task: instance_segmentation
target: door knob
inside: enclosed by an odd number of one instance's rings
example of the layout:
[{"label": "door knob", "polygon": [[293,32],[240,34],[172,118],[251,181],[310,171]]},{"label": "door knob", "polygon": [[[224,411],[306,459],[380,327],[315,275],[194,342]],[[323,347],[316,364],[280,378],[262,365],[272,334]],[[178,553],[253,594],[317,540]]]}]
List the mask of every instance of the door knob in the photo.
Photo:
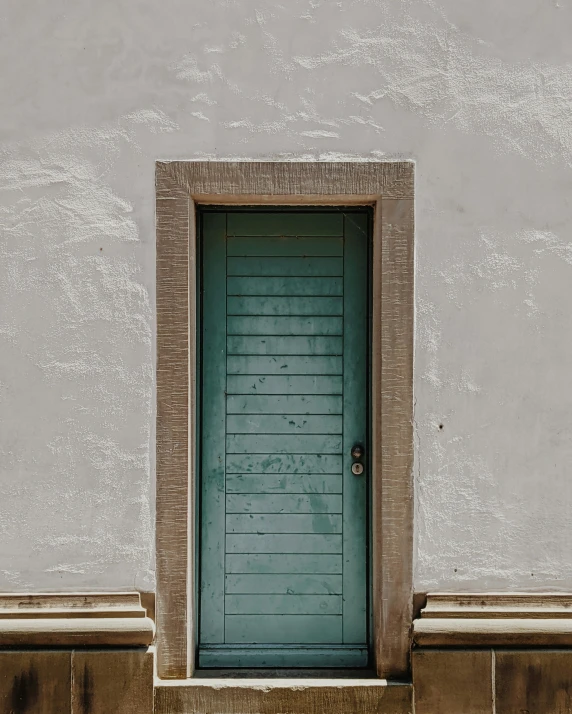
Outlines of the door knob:
[{"label": "door knob", "polygon": [[357,444],[352,447],[351,454],[354,459],[360,459],[362,458],[364,454],[364,450],[362,446],[358,444]]}]

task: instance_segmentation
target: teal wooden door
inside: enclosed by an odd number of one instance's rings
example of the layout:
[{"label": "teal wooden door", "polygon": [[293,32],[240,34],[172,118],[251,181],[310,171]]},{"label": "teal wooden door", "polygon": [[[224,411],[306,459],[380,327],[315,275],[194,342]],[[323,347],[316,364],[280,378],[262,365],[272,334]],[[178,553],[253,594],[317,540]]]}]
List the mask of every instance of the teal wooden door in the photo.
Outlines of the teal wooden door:
[{"label": "teal wooden door", "polygon": [[228,210],[201,213],[202,258],[200,570],[199,667],[358,667],[367,665],[367,458],[363,475],[352,474],[352,446],[359,444],[367,450],[368,238],[369,214],[364,210]]}]

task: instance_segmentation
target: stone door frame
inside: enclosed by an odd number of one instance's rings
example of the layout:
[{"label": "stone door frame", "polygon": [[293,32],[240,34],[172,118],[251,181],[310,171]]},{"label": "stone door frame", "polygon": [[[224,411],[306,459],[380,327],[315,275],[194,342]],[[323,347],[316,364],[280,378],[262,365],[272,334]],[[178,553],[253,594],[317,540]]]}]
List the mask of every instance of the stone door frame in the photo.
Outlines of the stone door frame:
[{"label": "stone door frame", "polygon": [[373,162],[175,161],[156,163],[156,212],[157,406],[156,455],[157,673],[163,679],[187,679],[194,674],[197,630],[195,597],[196,557],[195,495],[196,491],[195,427],[196,379],[196,206],[201,204],[242,205],[370,205],[374,207],[372,274],[371,423],[372,443],[371,578],[374,669],[379,678],[395,679],[408,677],[412,615],[413,514],[413,428],[414,224],[414,164],[410,162]]}]

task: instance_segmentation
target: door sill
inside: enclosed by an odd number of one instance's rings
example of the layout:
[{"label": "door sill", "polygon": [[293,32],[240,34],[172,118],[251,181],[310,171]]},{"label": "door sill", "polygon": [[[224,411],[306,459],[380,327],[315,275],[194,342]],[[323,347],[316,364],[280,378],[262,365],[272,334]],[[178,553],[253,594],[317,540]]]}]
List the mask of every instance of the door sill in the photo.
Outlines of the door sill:
[{"label": "door sill", "polygon": [[274,678],[218,678],[196,678],[184,680],[155,680],[155,714],[203,714],[210,711],[219,714],[322,714],[327,711],[332,714],[412,714],[412,683],[393,682],[382,679],[366,678],[347,679],[343,678],[296,678],[292,677]]}]

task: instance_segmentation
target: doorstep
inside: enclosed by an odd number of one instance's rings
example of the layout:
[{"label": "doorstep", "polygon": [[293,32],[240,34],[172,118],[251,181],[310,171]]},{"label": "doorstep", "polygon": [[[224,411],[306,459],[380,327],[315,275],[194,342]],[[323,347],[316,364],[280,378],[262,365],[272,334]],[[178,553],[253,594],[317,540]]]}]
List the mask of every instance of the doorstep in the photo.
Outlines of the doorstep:
[{"label": "doorstep", "polygon": [[155,680],[155,714],[268,714],[412,714],[412,683],[396,683],[381,679],[359,679],[285,678],[197,678],[184,680]]}]

